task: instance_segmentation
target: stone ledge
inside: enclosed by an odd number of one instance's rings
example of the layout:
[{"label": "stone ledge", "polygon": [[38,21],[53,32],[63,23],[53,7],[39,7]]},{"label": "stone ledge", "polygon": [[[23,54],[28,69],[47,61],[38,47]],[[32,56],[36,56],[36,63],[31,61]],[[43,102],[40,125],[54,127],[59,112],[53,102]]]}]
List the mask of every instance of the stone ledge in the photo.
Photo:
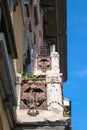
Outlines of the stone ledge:
[{"label": "stone ledge", "polygon": [[51,111],[43,110],[39,110],[39,115],[35,116],[31,116],[27,114],[27,110],[28,112],[27,108],[26,110],[17,110],[17,123],[20,124],[32,124],[32,123],[36,124],[50,122],[62,122],[66,123],[68,119],[69,121],[70,119],[70,117],[63,117],[60,115]]},{"label": "stone ledge", "polygon": [[38,122],[34,123],[36,122],[28,123],[24,123],[26,124],[21,123],[23,124],[17,123],[14,129],[12,130],[71,130],[70,123],[71,122],[70,119],[66,119],[68,120],[60,120],[51,122],[51,121]]}]

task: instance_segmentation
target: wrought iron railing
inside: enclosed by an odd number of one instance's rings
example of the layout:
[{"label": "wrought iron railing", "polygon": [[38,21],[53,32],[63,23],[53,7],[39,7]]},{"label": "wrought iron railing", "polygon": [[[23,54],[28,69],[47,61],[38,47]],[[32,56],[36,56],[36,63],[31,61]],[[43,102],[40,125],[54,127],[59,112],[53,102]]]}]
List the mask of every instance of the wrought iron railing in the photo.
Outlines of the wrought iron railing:
[{"label": "wrought iron railing", "polygon": [[40,46],[39,51],[39,56],[49,56],[50,54],[50,47],[48,46]]}]

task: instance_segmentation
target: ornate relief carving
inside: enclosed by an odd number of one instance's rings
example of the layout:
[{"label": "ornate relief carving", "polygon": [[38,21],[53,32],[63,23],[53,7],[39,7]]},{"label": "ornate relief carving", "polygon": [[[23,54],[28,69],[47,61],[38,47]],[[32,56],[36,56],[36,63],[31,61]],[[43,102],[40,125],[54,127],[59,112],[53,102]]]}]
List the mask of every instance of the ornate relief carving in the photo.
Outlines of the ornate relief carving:
[{"label": "ornate relief carving", "polygon": [[49,83],[62,83],[62,78],[61,78],[59,73],[54,72],[50,71],[52,72],[47,73],[46,77],[46,81],[47,85]]},{"label": "ornate relief carving", "polygon": [[39,81],[35,83],[35,82],[28,81],[25,83],[24,84],[24,80],[23,83],[21,87],[21,98],[20,109],[29,109],[29,112],[31,112],[31,109],[43,109],[41,110],[47,109],[47,104],[46,101],[47,103],[46,98],[47,100],[46,92],[46,88],[44,82],[43,80],[43,82]]},{"label": "ornate relief carving", "polygon": [[51,69],[51,63],[50,58],[38,58],[37,61],[37,66],[38,70],[42,70],[42,72],[46,72],[46,71]]}]

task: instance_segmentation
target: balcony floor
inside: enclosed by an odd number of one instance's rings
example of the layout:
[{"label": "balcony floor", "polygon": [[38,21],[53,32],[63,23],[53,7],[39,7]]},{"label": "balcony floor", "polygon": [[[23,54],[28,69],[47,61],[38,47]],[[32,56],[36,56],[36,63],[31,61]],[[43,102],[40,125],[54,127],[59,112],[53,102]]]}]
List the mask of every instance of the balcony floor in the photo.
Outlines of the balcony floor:
[{"label": "balcony floor", "polygon": [[28,110],[26,109],[24,110],[17,110],[17,123],[21,123],[25,124],[29,123],[27,124],[31,123],[29,124],[41,122],[51,121],[49,122],[61,121],[65,122],[71,118],[69,117],[65,117],[58,115],[58,114],[51,111],[43,110],[39,110],[39,114],[36,116],[31,116],[27,114]]}]

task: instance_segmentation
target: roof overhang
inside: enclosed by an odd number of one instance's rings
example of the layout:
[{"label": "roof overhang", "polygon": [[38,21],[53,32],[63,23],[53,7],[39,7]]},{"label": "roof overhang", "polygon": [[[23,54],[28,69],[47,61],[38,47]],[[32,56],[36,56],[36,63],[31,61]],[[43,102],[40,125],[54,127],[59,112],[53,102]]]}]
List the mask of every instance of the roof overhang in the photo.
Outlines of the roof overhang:
[{"label": "roof overhang", "polygon": [[3,96],[4,100],[5,102],[5,100],[9,102],[7,103],[11,103],[10,104],[15,106],[16,104],[17,106],[17,102],[16,89],[15,84],[13,78],[12,72],[11,69],[11,65],[9,59],[8,52],[7,51],[6,44],[5,40],[4,35],[3,33],[0,33],[0,79],[1,83],[0,88],[2,91],[2,95],[5,95]]}]

